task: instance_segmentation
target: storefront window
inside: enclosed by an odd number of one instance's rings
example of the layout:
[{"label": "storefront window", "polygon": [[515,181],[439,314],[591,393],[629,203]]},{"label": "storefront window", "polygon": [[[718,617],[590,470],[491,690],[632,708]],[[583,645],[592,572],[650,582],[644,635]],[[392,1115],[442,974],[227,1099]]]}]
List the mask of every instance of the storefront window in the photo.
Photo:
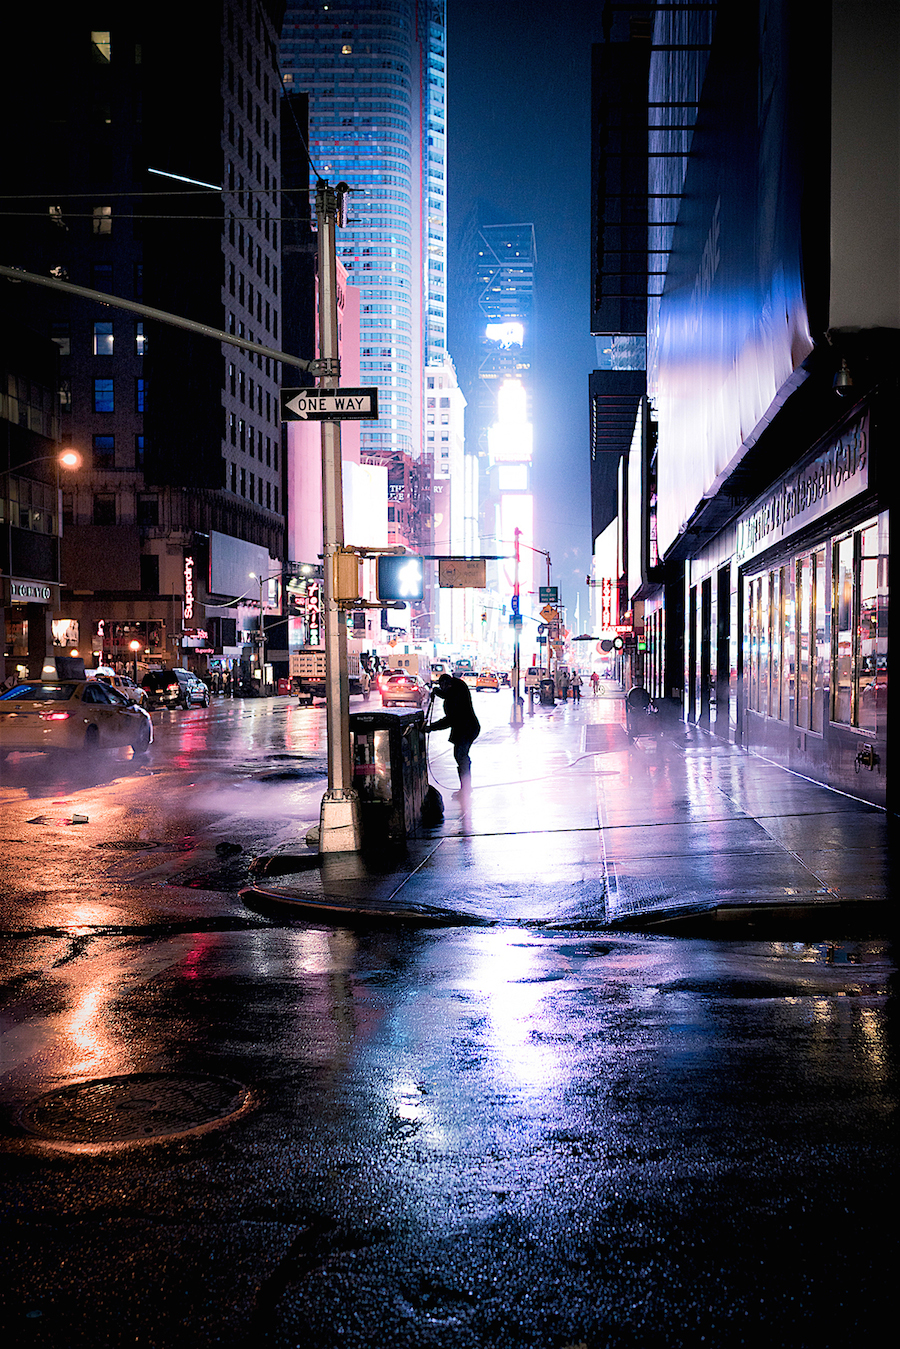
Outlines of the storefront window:
[{"label": "storefront window", "polygon": [[819,733],[824,730],[824,717],[830,646],[827,626],[826,595],[825,552],[824,546],[814,554],[813,559],[811,613],[814,617],[815,653],[813,676],[811,722],[810,729]]},{"label": "storefront window", "polygon": [[795,636],[795,609],[792,568],[788,566],[780,569],[780,580],[782,599],[782,700],[780,716],[785,720],[790,720],[795,694],[796,641]]},{"label": "storefront window", "polygon": [[770,680],[768,714],[775,718],[781,718],[781,686],[782,623],[781,573],[777,570],[769,574],[769,593],[770,597],[769,614]]},{"label": "storefront window", "polygon": [[834,597],[833,608],[835,633],[833,694],[832,701],[832,721],[850,725],[853,720],[853,589],[853,561],[854,539],[852,535],[835,542],[833,575]]},{"label": "storefront window", "polygon": [[810,727],[810,623],[812,603],[812,558],[807,556],[796,562],[796,581],[795,585],[796,603],[797,675],[796,726],[805,729]]},{"label": "storefront window", "polygon": [[859,565],[859,614],[858,623],[859,665],[858,688],[858,727],[873,734],[877,730],[878,714],[885,715],[887,700],[887,541],[880,543],[878,525],[874,523],[860,530]]}]

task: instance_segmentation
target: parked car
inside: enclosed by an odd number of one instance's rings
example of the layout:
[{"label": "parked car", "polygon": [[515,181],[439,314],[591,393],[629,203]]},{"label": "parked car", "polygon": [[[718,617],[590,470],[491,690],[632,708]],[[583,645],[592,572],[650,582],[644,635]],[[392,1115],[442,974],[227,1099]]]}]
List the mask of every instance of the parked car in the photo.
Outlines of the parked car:
[{"label": "parked car", "polygon": [[196,704],[208,707],[210,700],[210,693],[205,683],[196,675],[185,669],[175,668],[149,672],[142,678],[141,685],[151,708],[170,708],[178,706],[186,709]]},{"label": "parked car", "polygon": [[0,695],[0,755],[15,751],[76,751],[131,746],[136,754],[145,753],[154,738],[150,715],[104,681],[97,679],[75,680],[22,680]]},{"label": "parked car", "polygon": [[128,701],[143,707],[148,706],[148,700],[145,691],[127,676],[98,671],[95,677],[115,688],[126,697]]},{"label": "parked car", "polygon": [[482,670],[476,677],[475,687],[476,691],[491,690],[499,692],[500,682],[497,672],[489,670]]},{"label": "parked car", "polygon": [[381,689],[383,707],[406,704],[421,707],[427,704],[430,696],[430,688],[419,675],[408,672],[392,672]]}]

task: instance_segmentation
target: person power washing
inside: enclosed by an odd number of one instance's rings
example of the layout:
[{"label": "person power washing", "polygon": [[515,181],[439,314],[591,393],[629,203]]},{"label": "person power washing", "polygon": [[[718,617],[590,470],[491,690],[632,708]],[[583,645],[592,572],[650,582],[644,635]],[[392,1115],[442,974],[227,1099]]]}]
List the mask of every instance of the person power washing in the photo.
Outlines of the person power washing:
[{"label": "person power washing", "polygon": [[444,704],[444,717],[425,726],[426,733],[449,728],[450,732],[449,740],[453,747],[454,757],[458,768],[461,792],[469,791],[471,783],[471,766],[469,752],[472,744],[480,732],[480,724],[475,714],[469,688],[462,679],[444,673],[439,678],[431,696],[442,697]]}]

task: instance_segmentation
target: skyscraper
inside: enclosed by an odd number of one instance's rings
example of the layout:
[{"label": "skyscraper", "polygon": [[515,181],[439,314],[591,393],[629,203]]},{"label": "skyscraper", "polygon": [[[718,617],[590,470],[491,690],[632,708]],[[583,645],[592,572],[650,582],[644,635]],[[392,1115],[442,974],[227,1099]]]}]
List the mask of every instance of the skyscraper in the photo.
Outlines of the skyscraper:
[{"label": "skyscraper", "polygon": [[[168,14],[112,6],[102,20],[93,6],[74,0],[48,26],[31,11],[9,16],[8,42],[21,56],[3,84],[8,118],[22,121],[6,167],[22,205],[0,217],[4,262],[178,314],[277,350],[280,346],[279,79],[276,58],[280,4],[198,0],[181,17],[175,42]],[[262,590],[248,577],[268,577],[271,562],[285,558],[278,362],[102,305],[34,288],[18,305],[22,323],[59,347],[61,430],[65,443],[81,451],[85,467],[64,485],[61,612],[86,661],[121,662],[134,640],[158,662],[207,668],[207,656],[237,661],[244,645],[238,634],[257,629]],[[245,611],[219,606],[251,590],[256,602]]]},{"label": "skyscraper", "polygon": [[[476,280],[477,308],[473,316],[478,364],[474,416],[470,427],[483,468],[483,500],[484,536],[494,545],[487,550],[508,557],[492,569],[492,588],[501,597],[501,607],[511,599],[517,572],[511,559],[518,529],[527,548],[521,552],[518,573],[522,613],[536,607],[533,542],[534,526],[531,474],[533,443],[532,406],[532,355],[534,347],[534,279],[536,252],[534,228],[531,223],[481,224],[475,235],[474,271]],[[496,637],[508,639],[510,635],[501,621]],[[497,616],[489,612],[488,625]]]},{"label": "skyscraper", "polygon": [[314,172],[332,182],[345,181],[351,189],[345,225],[338,233],[338,255],[348,273],[349,283],[361,290],[360,380],[379,389],[380,421],[361,425],[361,455],[398,451],[418,458],[422,451],[422,395],[425,364],[441,364],[446,350],[445,238],[446,234],[444,0],[407,0],[381,5],[371,0],[343,0],[327,7],[306,1],[287,5],[281,39],[281,64],[285,90],[309,94],[309,150]]}]

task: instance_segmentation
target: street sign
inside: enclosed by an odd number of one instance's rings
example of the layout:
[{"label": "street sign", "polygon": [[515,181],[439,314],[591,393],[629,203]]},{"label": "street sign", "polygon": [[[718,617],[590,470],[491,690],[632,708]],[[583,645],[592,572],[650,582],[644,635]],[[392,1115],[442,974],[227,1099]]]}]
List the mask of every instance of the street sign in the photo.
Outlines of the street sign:
[{"label": "street sign", "polygon": [[514,594],[511,598],[511,614],[518,617],[520,610],[520,598],[518,594]]},{"label": "street sign", "polygon": [[539,600],[541,603],[556,604],[558,600],[558,587],[554,586],[543,586],[539,588]]},{"label": "street sign", "polygon": [[378,391],[376,387],[326,389],[320,388],[280,389],[281,421],[363,420],[378,419]]},{"label": "street sign", "polygon": [[541,616],[547,624],[558,619],[558,611],[549,605],[545,605],[540,611]]},{"label": "street sign", "polygon": [[440,588],[476,588],[481,589],[485,588],[486,573],[485,558],[446,557],[438,559],[438,580]]}]

